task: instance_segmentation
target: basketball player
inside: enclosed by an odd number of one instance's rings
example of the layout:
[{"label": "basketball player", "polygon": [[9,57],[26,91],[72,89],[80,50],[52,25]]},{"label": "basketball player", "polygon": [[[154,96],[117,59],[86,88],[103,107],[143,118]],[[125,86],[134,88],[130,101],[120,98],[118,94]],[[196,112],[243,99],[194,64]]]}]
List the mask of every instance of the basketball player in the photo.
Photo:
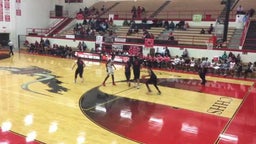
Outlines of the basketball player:
[{"label": "basketball player", "polygon": [[75,60],[74,66],[73,64],[72,69],[72,71],[77,64],[77,67],[75,71],[75,77],[74,81],[76,84],[77,80],[77,76],[80,75],[78,76],[82,79],[81,83],[82,82],[84,81],[83,77],[83,73],[85,65],[85,64],[81,58],[79,56],[76,62]]},{"label": "basketball player", "polygon": [[115,85],[116,85],[114,79],[114,68],[116,71],[116,68],[114,64],[113,64],[115,56],[113,55],[112,54],[111,59],[108,60],[106,64],[106,67],[107,75],[102,84],[104,87],[105,85],[106,80],[109,78],[110,74],[112,78],[112,84]]},{"label": "basketball player", "polygon": [[127,83],[130,88],[131,85],[130,81],[131,73],[131,58],[129,58],[129,59],[125,64],[125,74]]},{"label": "basketball player", "polygon": [[151,66],[148,66],[147,72],[148,70],[148,75],[144,75],[143,78],[149,77],[149,78],[146,82],[146,86],[148,90],[148,93],[152,92],[149,86],[149,84],[153,84],[154,86],[157,90],[159,95],[161,94],[161,92],[158,87],[157,85],[157,81],[158,81],[157,77],[151,68]]},{"label": "basketball player", "polygon": [[134,80],[135,84],[137,87],[137,89],[139,89],[140,79],[140,75],[141,63],[142,63],[140,59],[139,60],[138,56],[135,56],[133,61],[132,64],[133,68]]}]

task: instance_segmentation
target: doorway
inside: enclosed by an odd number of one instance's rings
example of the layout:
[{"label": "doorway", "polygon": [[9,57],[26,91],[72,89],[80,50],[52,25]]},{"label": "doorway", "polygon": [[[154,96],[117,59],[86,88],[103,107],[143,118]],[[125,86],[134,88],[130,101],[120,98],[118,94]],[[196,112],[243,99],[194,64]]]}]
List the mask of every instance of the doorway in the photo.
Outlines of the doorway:
[{"label": "doorway", "polygon": [[0,42],[1,46],[8,46],[9,37],[9,33],[0,33]]},{"label": "doorway", "polygon": [[55,5],[55,13],[56,17],[63,17],[63,6],[59,5]]}]

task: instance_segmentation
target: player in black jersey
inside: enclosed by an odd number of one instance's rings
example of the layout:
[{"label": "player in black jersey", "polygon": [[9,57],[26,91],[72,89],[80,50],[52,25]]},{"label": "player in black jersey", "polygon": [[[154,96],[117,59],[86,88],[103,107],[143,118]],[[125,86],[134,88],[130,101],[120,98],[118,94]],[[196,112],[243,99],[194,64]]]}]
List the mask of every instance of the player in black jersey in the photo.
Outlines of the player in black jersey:
[{"label": "player in black jersey", "polygon": [[83,80],[83,75],[84,67],[86,66],[83,60],[79,57],[78,56],[77,62],[76,60],[73,66],[72,67],[72,71],[77,64],[77,67],[75,71],[75,77],[74,81],[76,84],[77,80],[77,76],[80,75],[78,76],[82,79],[82,83],[84,79]]},{"label": "player in black jersey", "polygon": [[148,75],[144,75],[143,78],[149,77],[149,78],[146,82],[146,86],[148,90],[149,93],[152,92],[149,86],[149,84],[153,84],[157,90],[159,95],[161,94],[161,92],[158,87],[157,84],[157,82],[158,80],[156,75],[151,68],[151,66],[148,66],[147,72],[148,70]]},{"label": "player in black jersey", "polygon": [[130,83],[131,72],[131,67],[132,63],[131,62],[131,58],[129,58],[129,59],[125,64],[125,74],[127,83],[130,88],[131,82]]}]

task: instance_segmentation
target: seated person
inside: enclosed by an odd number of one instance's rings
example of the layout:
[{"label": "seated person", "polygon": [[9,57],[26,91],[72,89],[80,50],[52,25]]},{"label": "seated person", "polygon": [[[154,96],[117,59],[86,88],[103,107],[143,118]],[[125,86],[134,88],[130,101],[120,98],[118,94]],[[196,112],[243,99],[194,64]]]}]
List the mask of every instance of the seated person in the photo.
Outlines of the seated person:
[{"label": "seated person", "polygon": [[186,29],[190,28],[188,21],[187,23],[185,23],[184,27],[183,25],[183,30],[188,30]]},{"label": "seated person", "polygon": [[145,24],[146,24],[148,20],[147,19],[145,16],[142,20],[142,23]]},{"label": "seated person", "polygon": [[182,19],[180,22],[176,24],[176,28],[181,29],[184,27],[185,23],[184,19],[183,21]]},{"label": "seated person", "polygon": [[129,26],[129,23],[127,19],[126,18],[123,22],[123,26]]},{"label": "seated person", "polygon": [[248,73],[252,73],[254,71],[254,67],[255,63],[254,64],[251,62],[249,62],[246,69],[245,69],[244,73],[244,77],[245,79],[248,75]]},{"label": "seated person", "polygon": [[173,41],[174,39],[173,33],[171,31],[168,38],[169,41]]},{"label": "seated person", "polygon": [[139,29],[137,25],[135,25],[134,29],[134,33],[138,33],[139,31]]},{"label": "seated person", "polygon": [[182,54],[183,59],[184,58],[188,57],[188,51],[189,50],[185,49]]},{"label": "seated person", "polygon": [[29,44],[28,40],[25,40],[24,44],[23,45],[27,47],[29,46]]},{"label": "seated person", "polygon": [[173,21],[171,21],[169,25],[169,29],[171,29],[173,31],[175,27],[175,25]]},{"label": "seated person", "polygon": [[242,6],[240,4],[237,8],[237,13],[235,14],[244,14],[245,13]]},{"label": "seated person", "polygon": [[205,34],[205,31],[203,27],[200,32],[200,34]]},{"label": "seated person", "polygon": [[133,33],[133,29],[130,27],[127,33],[127,35],[131,35]]}]

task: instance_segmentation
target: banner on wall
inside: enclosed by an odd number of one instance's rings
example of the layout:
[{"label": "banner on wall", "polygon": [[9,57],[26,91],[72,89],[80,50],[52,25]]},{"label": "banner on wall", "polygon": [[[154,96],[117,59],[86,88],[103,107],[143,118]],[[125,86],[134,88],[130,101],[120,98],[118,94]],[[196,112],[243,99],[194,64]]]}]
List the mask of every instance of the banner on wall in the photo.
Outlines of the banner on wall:
[{"label": "banner on wall", "polygon": [[20,7],[21,3],[21,0],[16,0],[16,16],[21,16],[21,5]]},{"label": "banner on wall", "polygon": [[144,42],[145,47],[150,48],[152,48],[154,45],[154,39],[150,38],[145,38],[145,44]]},{"label": "banner on wall", "polygon": [[0,21],[1,21],[5,20],[3,18],[3,2],[4,1],[0,0]]},{"label": "banner on wall", "polygon": [[113,46],[112,44],[112,51],[119,52],[117,51],[123,52],[123,45],[118,45],[114,44]]},{"label": "banner on wall", "polygon": [[4,10],[5,14],[4,17],[6,22],[10,22],[10,0],[4,0]]},{"label": "banner on wall", "polygon": [[128,51],[129,55],[136,56],[143,54],[142,53],[142,46],[130,45],[132,46],[128,46],[130,47]]},{"label": "banner on wall", "polygon": [[201,22],[202,20],[202,15],[200,14],[194,14],[192,20],[193,18],[193,22]]},{"label": "banner on wall", "polygon": [[103,36],[96,36],[96,44],[102,44],[103,42]]}]

